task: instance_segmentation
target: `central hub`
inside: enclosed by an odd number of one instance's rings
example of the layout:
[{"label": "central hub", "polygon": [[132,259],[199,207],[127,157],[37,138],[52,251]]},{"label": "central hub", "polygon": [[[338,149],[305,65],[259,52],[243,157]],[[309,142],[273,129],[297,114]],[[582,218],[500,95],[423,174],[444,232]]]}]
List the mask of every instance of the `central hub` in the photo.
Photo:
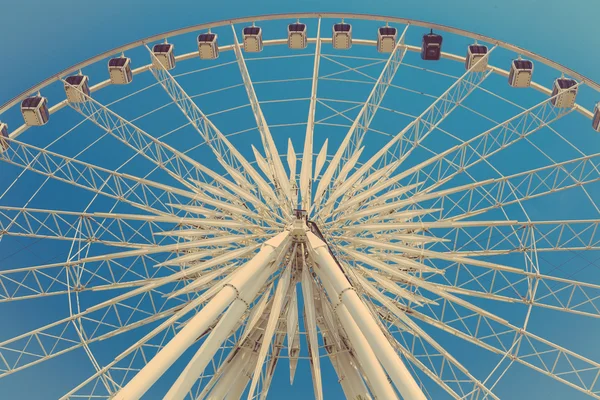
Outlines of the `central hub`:
[{"label": "central hub", "polygon": [[293,211],[295,217],[291,225],[290,231],[294,241],[304,241],[305,237],[306,237],[306,233],[309,229],[306,223],[307,219],[307,214],[306,210],[298,209]]}]

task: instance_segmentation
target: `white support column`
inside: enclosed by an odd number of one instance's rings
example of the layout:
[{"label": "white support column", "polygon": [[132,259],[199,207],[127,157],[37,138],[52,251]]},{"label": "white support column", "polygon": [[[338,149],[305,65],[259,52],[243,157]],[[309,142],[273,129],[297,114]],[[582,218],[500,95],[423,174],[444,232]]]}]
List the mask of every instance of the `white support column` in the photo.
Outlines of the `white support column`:
[{"label": "white support column", "polygon": [[[340,362],[339,354],[334,353],[332,354],[328,354],[329,359],[338,377],[338,382],[340,385],[346,399],[357,399],[358,394],[354,392],[350,381],[347,377],[343,368]],[[362,381],[362,377],[358,379]]]},{"label": "white support column", "polygon": [[258,292],[264,283],[273,272],[273,268],[269,268],[253,278],[245,288],[240,291],[238,298],[236,298],[196,353],[165,396],[164,400],[182,400],[192,388],[195,382],[202,373],[222,344],[227,338],[256,296]]},{"label": "white support column", "polygon": [[321,372],[319,354],[319,347],[316,316],[315,301],[313,289],[313,280],[309,273],[306,263],[302,260],[302,290],[304,301],[304,310],[305,330],[307,331],[306,338],[309,349],[309,354],[311,362],[311,368],[313,381],[315,400],[323,400]]},{"label": "white support column", "polygon": [[115,396],[114,400],[138,400],[189,347],[196,341],[197,337],[209,327],[217,318],[240,294],[250,282],[255,282],[257,273],[264,269],[273,258],[276,250],[283,244],[287,242],[289,232],[285,231],[265,242],[258,254],[236,272],[232,278],[206,306],[189,321],[183,329],[153,357],[139,373]]},{"label": "white support column", "polygon": [[340,375],[343,375],[343,380],[348,383],[349,388],[356,397],[360,396],[366,400],[372,399],[360,373],[355,365],[353,365],[353,360],[350,354],[343,351],[336,355],[338,360],[338,364],[340,371]]},{"label": "white support column", "polygon": [[374,395],[379,399],[393,400],[397,400],[398,396],[389,381],[385,372],[377,358],[371,346],[358,326],[349,313],[344,304],[340,303],[339,297],[336,293],[335,289],[323,274],[321,268],[315,268],[315,271],[319,277],[324,288],[330,299],[341,324],[349,339],[355,352],[357,358],[369,382]]},{"label": "white support column", "polygon": [[[243,371],[253,354],[253,353],[242,348],[238,353],[229,363],[226,370],[210,393],[206,398],[208,400],[223,400],[228,393],[239,378],[239,376]],[[204,398],[201,395],[200,398]]]},{"label": "white support column", "polygon": [[229,390],[225,399],[217,399],[220,400],[240,400],[246,387],[247,387],[251,377],[251,373],[255,367],[257,360],[257,355],[253,352],[250,359],[238,377],[233,385]]},{"label": "white support column", "polygon": [[326,298],[325,293],[321,292],[321,298],[318,319],[324,322],[318,326],[321,331],[324,342],[328,336],[334,343],[329,342],[334,351],[327,350],[330,361],[338,377],[338,381],[342,387],[344,394],[347,399],[353,399],[372,400],[370,393],[365,384],[363,375],[357,367],[357,362],[352,355],[349,347],[341,343],[339,336],[342,330],[340,326],[335,322],[333,322],[333,315],[327,316],[328,312],[324,312],[326,307],[330,307],[330,302]]},{"label": "white support column", "polygon": [[357,397],[352,390],[351,386],[349,381],[344,374],[344,371],[340,367],[336,365],[337,360],[334,355],[329,355],[330,362],[331,362],[338,377],[338,382],[342,389],[344,395],[346,399],[353,399]]},{"label": "white support column", "polygon": [[261,346],[258,355],[257,361],[248,395],[249,400],[253,397],[261,376],[262,366],[266,359],[273,337],[275,333],[287,293],[290,282],[291,271],[292,267],[292,263],[291,260],[285,271],[281,273],[273,299],[269,317],[263,335]]},{"label": "white support column", "polygon": [[412,400],[426,400],[425,396],[412,376],[373,318],[367,307],[363,303],[329,251],[327,245],[314,234],[307,231],[308,243],[319,266],[318,270],[325,281],[330,283],[334,292],[330,294],[330,298],[338,297],[345,308],[338,307],[338,309],[347,310],[348,318],[352,319],[360,329],[379,360],[403,397]]}]

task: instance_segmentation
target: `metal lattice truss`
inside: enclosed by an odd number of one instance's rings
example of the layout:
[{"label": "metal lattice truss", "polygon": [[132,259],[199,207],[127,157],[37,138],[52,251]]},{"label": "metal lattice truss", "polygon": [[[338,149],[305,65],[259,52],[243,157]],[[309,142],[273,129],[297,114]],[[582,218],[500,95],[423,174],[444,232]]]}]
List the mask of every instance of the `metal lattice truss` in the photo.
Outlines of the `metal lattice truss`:
[{"label": "metal lattice truss", "polygon": [[[460,76],[410,64],[410,52],[420,49],[405,43],[408,26],[398,31],[389,54],[377,57],[329,54],[330,44],[319,16],[315,38],[308,38],[309,49],[299,55],[253,56],[232,22],[233,43],[219,47],[231,57],[201,70],[176,74],[145,41],[151,64],[133,71],[135,75],[149,70],[154,80],[149,86],[107,105],[92,93],[109,84],[103,82],[88,94],[64,80],[59,83],[81,95],[81,101],[63,101],[51,113],[68,105],[81,118],[82,137],[100,132],[80,153],[69,156],[54,148],[70,131],[49,144],[33,144],[23,129],[2,140],[0,158],[12,176],[0,198],[0,238],[7,253],[0,261],[0,303],[23,304],[27,301],[67,299],[69,312],[40,327],[0,338],[0,379],[62,355],[82,353],[93,365],[88,377],[61,398],[135,400],[147,395],[169,399],[266,399],[274,377],[288,361],[291,384],[298,371],[310,371],[314,387],[305,394],[322,400],[329,389],[323,382],[325,368],[332,368],[347,399],[499,399],[506,373],[513,364],[576,390],[568,392],[600,399],[600,362],[547,337],[532,320],[537,311],[592,321],[600,316],[600,282],[582,271],[596,263],[600,246],[600,210],[596,204],[600,167],[599,154],[559,133],[557,125],[587,111],[580,106],[559,107],[557,92],[504,117],[488,117],[486,127],[469,135],[448,127],[458,112],[485,115],[469,103],[471,96],[487,94],[515,105],[487,87],[489,76],[508,73],[488,63],[504,44],[497,42]],[[314,66],[310,77],[253,81],[250,63],[307,56]],[[187,93],[183,76],[231,65],[240,76],[235,85],[198,94]],[[147,90],[156,90],[168,103],[135,119],[113,111],[117,103]],[[309,97],[262,101],[256,90],[260,84],[304,81],[311,84]],[[300,123],[270,124],[268,106],[289,101],[307,101],[307,119]],[[437,96],[406,88],[408,68],[452,80]],[[162,135],[146,128],[144,118],[170,106],[186,124]],[[211,113],[199,97],[241,88],[246,104]],[[320,93],[319,85],[333,84],[369,86],[360,99],[340,99]],[[222,125],[221,115],[244,108],[252,115],[251,128],[230,133]],[[386,105],[400,90],[426,97],[428,104],[412,112]],[[108,142],[122,150],[118,167],[103,167],[101,160],[89,156],[96,144]],[[51,202],[43,196],[63,191],[65,209],[77,203],[78,212],[37,206]],[[297,127],[305,133],[288,138],[285,150],[274,133],[278,127]],[[515,149],[528,149],[516,171],[500,159]],[[541,132],[561,141],[567,150],[559,160],[548,149],[557,142],[543,142]],[[178,148],[175,132],[188,128],[193,135],[193,147]],[[383,133],[380,121],[391,115],[409,119]],[[235,137],[255,129],[260,144],[239,143]],[[322,130],[343,129],[338,138],[327,135],[319,150],[314,148]],[[576,88],[596,85],[579,78]],[[192,53],[177,57],[177,63],[195,57]],[[375,134],[385,135],[385,141],[369,140]],[[444,53],[444,57],[464,62],[464,58]],[[263,42],[272,45],[288,43],[281,39]],[[25,190],[18,184],[31,178]],[[478,365],[466,353],[477,354]]]}]

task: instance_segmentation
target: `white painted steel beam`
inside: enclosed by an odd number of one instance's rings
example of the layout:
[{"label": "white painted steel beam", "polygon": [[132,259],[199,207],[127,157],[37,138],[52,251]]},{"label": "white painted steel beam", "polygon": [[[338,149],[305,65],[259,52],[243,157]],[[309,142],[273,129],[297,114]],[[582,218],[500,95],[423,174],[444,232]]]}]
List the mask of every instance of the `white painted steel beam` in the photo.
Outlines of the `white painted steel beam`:
[{"label": "white painted steel beam", "polygon": [[329,251],[326,244],[313,234],[307,232],[308,242],[314,254],[315,259],[323,275],[330,283],[341,302],[346,308],[364,335],[381,363],[403,397],[413,399],[426,399],[424,394],[377,324],[373,321],[373,317],[360,299],[352,286]]},{"label": "white painted steel beam", "polygon": [[261,138],[264,150],[272,172],[272,176],[280,195],[277,199],[279,203],[283,201],[289,208],[290,212],[283,205],[282,209],[285,215],[290,215],[291,210],[295,205],[292,201],[290,194],[291,192],[289,182],[276,146],[256,95],[252,81],[248,70],[237,38],[237,34],[233,25],[231,25],[234,41],[234,50],[242,78],[252,109]]},{"label": "white painted steel beam", "polygon": [[[262,270],[274,259],[276,252],[287,244],[288,232],[284,232],[266,242],[260,252],[234,274],[232,278],[199,313],[197,313],[173,339],[147,363],[145,367],[122,389],[115,395],[115,400],[130,400],[139,399],[156,381],[195,341],[199,334],[206,330],[227,307],[240,296],[246,286],[251,282],[253,286],[258,283],[257,274]],[[262,277],[266,280],[268,276],[265,273]]]},{"label": "white painted steel beam", "polygon": [[[217,159],[221,164],[239,172],[248,180],[248,178],[256,182],[258,189],[266,199],[273,201],[278,201],[275,194],[264,180],[239,151],[229,141],[214,124],[203,112],[176,80],[169,71],[165,69],[161,62],[161,69],[151,68],[150,70],[165,91],[215,154]],[[264,203],[257,199],[252,204],[263,211],[265,210]],[[151,57],[155,58],[154,54],[146,44]]]},{"label": "white painted steel beam", "polygon": [[340,301],[339,296],[332,285],[326,278],[319,268],[314,268],[315,272],[319,275],[320,281],[333,304],[339,320],[351,343],[357,358],[365,374],[373,393],[377,398],[395,400],[399,399],[396,393],[390,383],[385,372],[377,358],[371,345],[344,305]]}]

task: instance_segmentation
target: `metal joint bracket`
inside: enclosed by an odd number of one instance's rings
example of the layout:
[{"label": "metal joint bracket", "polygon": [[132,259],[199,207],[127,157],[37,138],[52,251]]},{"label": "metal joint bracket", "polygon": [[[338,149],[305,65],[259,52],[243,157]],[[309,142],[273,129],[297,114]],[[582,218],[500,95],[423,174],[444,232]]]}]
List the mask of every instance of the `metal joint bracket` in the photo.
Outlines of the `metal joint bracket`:
[{"label": "metal joint bracket", "polygon": [[240,295],[240,291],[233,285],[230,283],[228,283],[223,286],[223,288],[224,288],[228,286],[234,289],[236,293],[236,299],[241,299]]},{"label": "metal joint bracket", "polygon": [[249,308],[249,303],[244,299],[240,297],[237,297],[236,300],[239,300],[245,304],[246,309],[247,311],[250,307]]},{"label": "metal joint bracket", "polygon": [[342,303],[342,298],[343,294],[347,291],[355,291],[353,292],[357,293],[355,289],[356,288],[350,287],[343,289],[340,293],[338,297],[340,304]]}]

